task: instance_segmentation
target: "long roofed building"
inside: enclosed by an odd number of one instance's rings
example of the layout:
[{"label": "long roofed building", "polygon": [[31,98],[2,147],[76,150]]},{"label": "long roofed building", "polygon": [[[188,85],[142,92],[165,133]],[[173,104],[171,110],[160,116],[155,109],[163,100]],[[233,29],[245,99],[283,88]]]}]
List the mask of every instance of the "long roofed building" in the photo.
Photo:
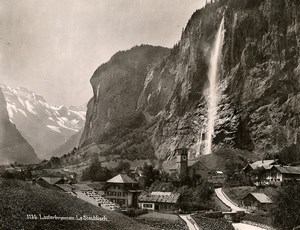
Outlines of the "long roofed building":
[{"label": "long roofed building", "polygon": [[179,193],[163,192],[153,192],[149,193],[144,193],[140,195],[138,199],[139,203],[139,207],[142,209],[146,209],[156,211],[173,211],[176,209],[176,205],[179,199],[180,195]]}]

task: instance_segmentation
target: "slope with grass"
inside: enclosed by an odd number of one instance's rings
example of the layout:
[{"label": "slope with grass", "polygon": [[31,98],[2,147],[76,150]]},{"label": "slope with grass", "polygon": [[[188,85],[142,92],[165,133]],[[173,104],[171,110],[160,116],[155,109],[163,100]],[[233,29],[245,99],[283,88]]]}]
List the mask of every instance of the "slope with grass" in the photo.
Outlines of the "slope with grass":
[{"label": "slope with grass", "polygon": [[[0,229],[43,229],[52,230],[62,229],[66,230],[70,229],[74,230],[78,229],[83,230],[93,229],[110,230],[126,229],[130,230],[145,229],[149,229],[148,227],[118,213],[105,210],[99,207],[94,206],[75,197],[59,192],[33,185],[28,182],[14,180],[0,179]],[[105,216],[108,221],[100,221],[58,220],[44,220],[40,219],[34,220],[27,220],[27,214],[47,216],[68,217],[83,217],[84,215],[90,217],[97,216],[101,218]]]},{"label": "slope with grass", "polygon": [[150,213],[137,217],[136,220],[141,223],[146,224],[152,227],[153,230],[157,230],[161,229],[168,230],[187,230],[188,228],[184,221],[180,219],[177,215],[162,213],[157,213],[153,212],[155,213]]}]

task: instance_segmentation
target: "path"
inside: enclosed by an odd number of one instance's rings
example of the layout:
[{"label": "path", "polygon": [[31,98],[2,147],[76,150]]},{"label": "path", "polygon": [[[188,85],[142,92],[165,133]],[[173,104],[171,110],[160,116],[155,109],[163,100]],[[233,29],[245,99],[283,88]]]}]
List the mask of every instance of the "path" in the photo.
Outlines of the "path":
[{"label": "path", "polygon": [[243,211],[247,213],[248,211],[246,209],[238,207],[238,205],[236,204],[228,198],[226,194],[223,192],[222,188],[218,188],[214,190],[216,191],[215,192],[218,198],[227,206],[231,208],[232,212]]},{"label": "path", "polygon": [[[214,190],[217,196],[226,206],[230,207],[232,211],[230,212],[244,211],[245,213],[249,213],[248,212],[246,209],[238,207],[238,205],[231,200],[229,198],[223,191],[222,188],[218,188]],[[235,230],[266,230],[266,229],[243,223],[234,223],[232,224]]]},{"label": "path", "polygon": [[189,229],[190,230],[200,230],[196,223],[191,217],[190,215],[179,215],[181,219],[183,219],[186,223]]}]

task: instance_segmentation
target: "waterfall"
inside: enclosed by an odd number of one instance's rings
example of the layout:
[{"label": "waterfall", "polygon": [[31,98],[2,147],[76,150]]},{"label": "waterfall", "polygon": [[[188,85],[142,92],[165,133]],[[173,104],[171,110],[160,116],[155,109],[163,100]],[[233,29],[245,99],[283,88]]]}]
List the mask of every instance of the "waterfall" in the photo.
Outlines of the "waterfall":
[{"label": "waterfall", "polygon": [[212,141],[214,133],[214,129],[215,121],[217,113],[218,105],[218,95],[217,91],[218,85],[218,81],[217,77],[218,73],[219,60],[221,53],[223,44],[224,32],[224,18],[223,18],[220,24],[219,30],[218,30],[211,55],[210,59],[208,75],[209,83],[208,109],[207,122],[206,146],[205,147],[204,154],[210,154],[212,151]]}]

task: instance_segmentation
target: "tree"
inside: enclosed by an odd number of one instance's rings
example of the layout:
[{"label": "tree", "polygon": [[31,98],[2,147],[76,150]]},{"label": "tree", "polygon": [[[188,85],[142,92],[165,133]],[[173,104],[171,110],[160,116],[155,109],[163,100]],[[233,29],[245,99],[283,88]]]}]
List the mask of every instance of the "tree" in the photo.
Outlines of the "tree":
[{"label": "tree", "polygon": [[115,174],[124,173],[129,174],[130,172],[130,164],[127,162],[125,162],[121,160],[118,164],[116,168],[115,167],[114,172]]},{"label": "tree", "polygon": [[280,151],[276,154],[280,160],[286,164],[288,164],[298,162],[300,161],[300,145],[298,144],[293,144],[289,146],[286,146]]},{"label": "tree", "polygon": [[105,167],[103,167],[102,168],[101,163],[97,157],[95,157],[92,162],[91,165],[84,170],[82,176],[82,180],[102,181],[106,181],[112,177],[112,174],[110,170]]},{"label": "tree", "polygon": [[259,167],[255,169],[254,169],[252,173],[254,175],[257,177],[257,180],[259,183],[260,186],[265,172],[266,171],[264,167]]},{"label": "tree", "polygon": [[149,165],[145,162],[142,169],[143,180],[143,184],[141,185],[143,188],[150,187],[152,183],[156,181],[158,179],[160,179],[160,174],[158,170],[154,169],[153,165]]},{"label": "tree", "polygon": [[274,196],[273,202],[274,204],[270,211],[271,213],[272,221],[275,227],[277,227],[282,230],[290,230],[294,228],[295,227],[300,225],[300,185],[298,184],[292,184],[290,185],[281,187],[280,191],[279,192],[275,198]]},{"label": "tree", "polygon": [[201,180],[196,187],[190,187],[185,185],[178,189],[178,191],[181,195],[178,203],[177,206],[181,209],[185,211],[198,210],[205,210],[210,209],[212,208],[212,204],[211,199],[214,192],[212,186],[206,182],[207,181]]}]

